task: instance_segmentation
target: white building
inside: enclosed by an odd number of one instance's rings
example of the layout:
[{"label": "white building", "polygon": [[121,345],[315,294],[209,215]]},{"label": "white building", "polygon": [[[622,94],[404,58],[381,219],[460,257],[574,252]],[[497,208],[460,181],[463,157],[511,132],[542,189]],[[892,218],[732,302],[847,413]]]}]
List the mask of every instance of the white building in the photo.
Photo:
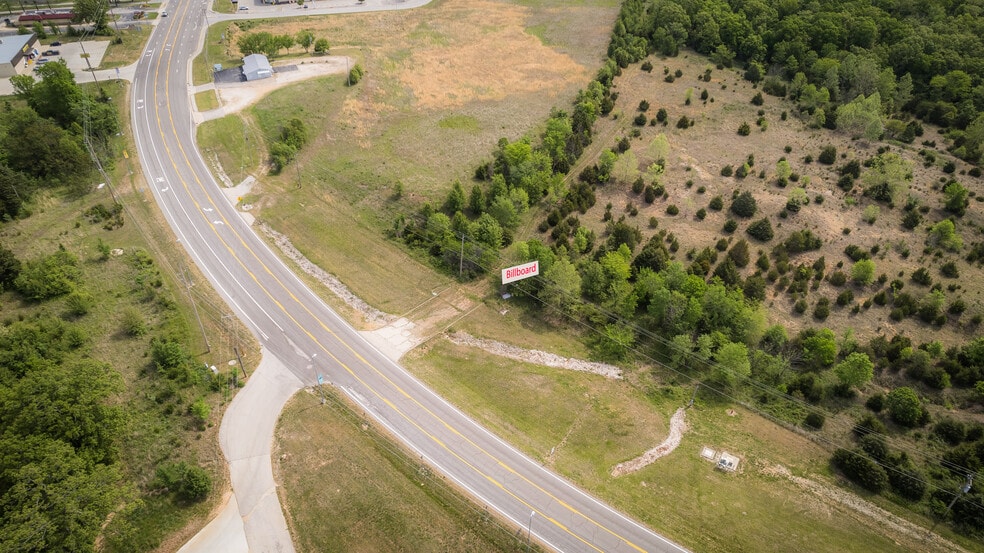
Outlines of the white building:
[{"label": "white building", "polygon": [[259,54],[253,54],[243,58],[244,65],[242,66],[243,73],[247,81],[252,81],[271,77],[273,74],[273,70],[266,56]]}]

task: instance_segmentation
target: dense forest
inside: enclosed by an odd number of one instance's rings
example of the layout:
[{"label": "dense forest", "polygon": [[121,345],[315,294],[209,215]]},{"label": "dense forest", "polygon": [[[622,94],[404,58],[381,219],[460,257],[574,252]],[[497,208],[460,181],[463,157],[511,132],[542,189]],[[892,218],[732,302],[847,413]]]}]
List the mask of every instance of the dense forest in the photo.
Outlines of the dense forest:
[{"label": "dense forest", "polygon": [[[197,464],[185,462],[178,436],[187,428],[204,431],[211,406],[202,398],[225,383],[203,368],[186,347],[176,303],[167,290],[156,262],[142,249],[113,251],[109,243],[126,223],[122,204],[86,201],[99,164],[112,167],[112,138],[120,129],[116,107],[101,89],[93,96],[76,84],[65,63],[49,63],[38,70],[40,81],[26,75],[12,78],[17,95],[0,106],[0,387],[0,551],[93,552],[101,535],[102,550],[147,550],[159,546],[163,532],[172,531],[176,519],[165,505],[188,505],[202,500],[211,490],[212,475]],[[52,217],[45,212],[63,204],[77,206],[70,221],[50,221],[43,226],[58,238],[40,232],[25,237],[17,224],[32,218]],[[123,375],[133,371],[116,351],[129,351],[131,342],[144,352],[140,394]],[[94,248],[81,248],[75,237],[90,234],[101,236]],[[110,299],[95,291],[112,284],[118,275],[122,283]],[[101,306],[120,306],[120,312],[105,313]],[[106,343],[114,353],[105,358]],[[161,521],[162,512],[174,520]]]},{"label": "dense forest", "polygon": [[[825,127],[870,142],[910,143],[924,133],[922,122],[940,125],[952,155],[977,163],[984,134],[984,90],[979,29],[984,22],[976,4],[957,2],[815,2],[626,0],[613,32],[608,57],[593,81],[577,95],[571,110],[554,110],[537,138],[501,139],[489,162],[477,167],[470,188],[456,181],[441,206],[428,205],[397,219],[392,233],[411,245],[427,249],[437,264],[465,279],[481,276],[515,261],[540,260],[540,276],[510,285],[510,293],[526,298],[531,309],[554,321],[564,317],[591,323],[596,356],[611,360],[644,359],[674,380],[699,382],[706,393],[738,401],[782,423],[799,426],[832,449],[831,466],[855,484],[976,536],[984,534],[984,497],[978,485],[962,490],[969,477],[984,467],[984,426],[974,418],[945,414],[979,412],[984,399],[984,337],[948,347],[936,340],[916,341],[902,334],[877,337],[865,343],[822,327],[790,334],[782,325],[768,326],[763,300],[768,287],[786,291],[796,302],[796,313],[808,311],[807,294],[822,282],[842,288],[835,305],[889,309],[892,321],[912,318],[937,327],[951,323],[968,308],[923,267],[904,281],[876,271],[876,248],[848,247],[845,261],[797,262],[797,254],[820,248],[821,239],[804,228],[781,237],[748,192],[713,198],[705,210],[726,211],[725,236],[745,221],[747,238],[721,239],[678,260],[679,243],[673,233],[658,229],[647,240],[637,226],[605,209],[606,231],[599,237],[579,220],[595,205],[598,188],[614,182],[640,127],[672,124],[663,108],[650,120],[647,105],[639,105],[635,130],[587,164],[577,162],[594,137],[594,123],[616,111],[619,93],[613,89],[614,80],[634,63],[652,72],[651,54],[673,56],[686,46],[706,55],[720,69],[741,63],[744,77],[765,93],[792,101],[807,127]],[[878,205],[902,208],[904,231],[926,232],[926,257],[962,256],[964,265],[949,261],[941,267],[944,277],[982,266],[984,242],[965,245],[959,231],[976,227],[963,221],[973,193],[951,176],[939,187],[946,216],[928,226],[923,218],[931,209],[909,194],[912,166],[885,147],[874,157],[837,166],[838,186],[845,195],[860,186],[875,218]],[[650,143],[656,160],[631,183],[632,193],[648,204],[667,194],[661,179],[667,143]],[[779,217],[785,218],[811,201],[797,186]],[[743,163],[721,169],[723,177],[745,178],[755,165],[751,157]],[[809,315],[821,324],[835,306],[822,296]],[[775,185],[795,184],[798,176],[780,160]],[[514,236],[529,233],[522,220],[534,218],[541,237],[514,243]],[[832,146],[817,153],[818,163],[834,167],[839,153]],[[972,337],[982,321],[981,312],[965,318]],[[853,300],[856,290],[872,296],[862,304]],[[675,123],[679,129],[694,124],[684,116]],[[952,176],[956,166],[948,161],[942,171]],[[654,216],[649,229],[660,227]]]}]

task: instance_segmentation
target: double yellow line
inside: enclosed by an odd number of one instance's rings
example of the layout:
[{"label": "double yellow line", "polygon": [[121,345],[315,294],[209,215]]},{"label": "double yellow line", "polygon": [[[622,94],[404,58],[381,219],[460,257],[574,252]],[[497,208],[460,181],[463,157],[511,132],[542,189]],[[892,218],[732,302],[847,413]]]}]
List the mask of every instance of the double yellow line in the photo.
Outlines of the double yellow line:
[{"label": "double yellow line", "polygon": [[[222,211],[216,206],[209,188],[201,180],[183,146],[171,111],[170,84],[171,67],[178,38],[185,27],[194,18],[192,2],[179,4],[172,17],[170,26],[157,52],[150,78],[157,78],[163,63],[165,68],[164,97],[167,121],[180,153],[179,158],[194,175],[194,183],[209,199],[211,210],[221,218],[223,228],[235,234],[240,249],[233,248],[216,228],[216,224],[205,216],[205,209],[194,197],[187,181],[181,177],[175,158],[166,140],[167,130],[163,123],[156,85],[151,87],[152,96],[145,104],[152,102],[166,157],[185,192],[192,201],[200,216],[212,230],[219,241],[267,298],[275,304],[290,321],[316,344],[318,348],[374,396],[410,425],[416,429],[465,466],[512,497],[523,505],[580,541],[586,547],[598,552],[602,550],[565,525],[535,508],[528,502],[505,487],[503,483],[463,457],[409,416],[386,397],[369,384],[354,370],[330,351],[328,347],[296,319],[287,308],[264,287],[240,256],[238,251],[246,251],[294,302],[294,306],[317,322],[321,329],[336,340],[354,356],[368,370],[375,373],[394,390],[451,432],[511,474],[574,514],[621,541],[633,549],[642,552],[642,548],[584,514],[568,503],[548,492],[491,454],[422,404],[356,351],[330,328],[276,276],[243,238],[235,225],[229,223]],[[165,63],[164,51],[170,39],[171,46]],[[321,300],[309,291],[316,301]],[[188,97],[177,101],[189,101]],[[207,38],[207,29],[202,30]]]}]

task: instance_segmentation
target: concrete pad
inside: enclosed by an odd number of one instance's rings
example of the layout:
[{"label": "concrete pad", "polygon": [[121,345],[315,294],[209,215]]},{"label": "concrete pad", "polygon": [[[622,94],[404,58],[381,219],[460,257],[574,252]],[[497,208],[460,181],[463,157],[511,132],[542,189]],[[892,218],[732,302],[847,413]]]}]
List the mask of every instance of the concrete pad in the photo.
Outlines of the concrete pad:
[{"label": "concrete pad", "polygon": [[249,553],[250,549],[246,539],[244,524],[240,514],[235,494],[231,494],[218,516],[214,519],[188,542],[178,550],[178,553]]},{"label": "concrete pad", "polygon": [[402,356],[420,343],[421,339],[413,334],[414,323],[405,318],[400,318],[392,323],[372,331],[361,331],[360,334],[376,348],[394,361],[398,361]]},{"label": "concrete pad", "polygon": [[[294,548],[286,520],[280,505],[273,476],[271,454],[275,426],[284,405],[299,390],[303,389],[303,384],[283,363],[267,350],[263,349],[261,363],[227,409],[223,418],[219,433],[220,446],[228,462],[233,495],[220,515],[180,550],[186,553],[237,553],[245,551],[294,553]],[[229,550],[216,546],[210,544],[228,544]]]}]

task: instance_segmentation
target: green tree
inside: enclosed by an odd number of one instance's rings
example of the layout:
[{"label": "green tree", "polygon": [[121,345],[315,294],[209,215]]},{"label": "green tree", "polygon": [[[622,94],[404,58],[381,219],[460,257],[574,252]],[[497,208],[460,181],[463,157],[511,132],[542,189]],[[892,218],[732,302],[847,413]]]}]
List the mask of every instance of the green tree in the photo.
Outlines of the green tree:
[{"label": "green tree", "polygon": [[120,484],[121,476],[115,466],[91,463],[76,454],[70,445],[64,442],[42,436],[14,437],[7,434],[0,441],[0,471],[4,475],[0,481],[0,503],[5,509],[0,521],[0,551],[94,552],[94,543],[107,516],[131,491]]},{"label": "green tree", "polygon": [[558,308],[567,313],[572,313],[580,301],[581,277],[576,268],[566,256],[559,256],[556,261],[542,272],[544,284],[537,296],[547,304]]},{"label": "green tree", "polygon": [[39,301],[70,293],[81,279],[81,272],[78,267],[78,261],[76,257],[65,250],[61,249],[54,253],[39,259],[26,262],[14,282],[15,288],[28,299]]},{"label": "green tree", "polygon": [[877,201],[889,203],[895,205],[901,205],[907,196],[909,188],[909,183],[912,179],[912,168],[910,163],[903,159],[897,154],[889,152],[879,155],[872,160],[872,167],[861,176],[865,195],[870,197]]},{"label": "green tree", "polygon": [[40,117],[52,119],[64,129],[75,123],[82,124],[82,112],[85,95],[81,88],[76,84],[73,73],[68,69],[64,59],[43,65],[37,71],[41,81],[36,81],[28,74],[11,79],[17,96],[26,100],[28,104]]},{"label": "green tree", "polygon": [[10,286],[13,284],[20,273],[22,265],[20,261],[12,251],[0,244],[0,289]]},{"label": "green tree", "polygon": [[739,381],[749,377],[751,373],[751,364],[749,359],[747,347],[740,343],[730,342],[722,345],[714,355],[715,363],[713,377],[715,381],[728,386],[733,386]]},{"label": "green tree", "polygon": [[327,54],[330,48],[330,44],[328,40],[324,38],[317,38],[314,43],[314,52],[317,54]]},{"label": "green tree", "polygon": [[364,74],[364,70],[360,64],[355,64],[349,72],[348,79],[348,85],[353,86],[359,82],[363,78]]},{"label": "green tree", "polygon": [[862,387],[873,378],[874,365],[867,354],[859,352],[853,352],[843,361],[835,366],[833,370],[840,381],[847,386]]},{"label": "green tree", "polygon": [[856,283],[862,285],[869,285],[874,281],[875,271],[875,265],[873,261],[869,259],[861,259],[852,266],[851,272],[852,280]]},{"label": "green tree", "polygon": [[314,44],[315,40],[314,34],[309,30],[300,30],[295,36],[296,43],[302,47],[306,53],[308,52],[310,47]]},{"label": "green tree", "polygon": [[605,326],[603,334],[599,342],[598,347],[601,354],[604,358],[614,361],[623,360],[635,344],[635,334],[632,328],[624,325],[616,324],[610,324]]},{"label": "green tree", "polygon": [[891,391],[886,397],[885,404],[893,420],[905,426],[912,427],[918,426],[923,418],[923,406],[916,392],[911,387],[900,387]]},{"label": "green tree", "polygon": [[504,229],[514,229],[520,223],[519,215],[513,202],[507,196],[499,196],[492,202],[487,211]]},{"label": "green tree", "polygon": [[91,23],[97,32],[108,30],[109,12],[110,5],[108,1],[100,0],[74,0],[73,9],[75,16],[74,21],[79,22]]},{"label": "green tree", "polygon": [[829,329],[825,328],[802,340],[803,360],[815,368],[821,368],[828,367],[833,364],[836,359],[838,348],[835,336]]},{"label": "green tree", "polygon": [[969,191],[958,182],[954,181],[944,187],[945,207],[946,211],[953,213],[958,216],[963,216],[969,203]]},{"label": "green tree", "polygon": [[747,218],[754,216],[757,210],[757,205],[754,197],[749,191],[744,191],[737,196],[732,203],[730,208],[731,212],[740,217]]},{"label": "green tree", "polygon": [[959,251],[963,246],[962,238],[956,232],[954,223],[949,219],[945,219],[933,225],[930,229],[928,240],[930,244],[936,246],[953,251]]},{"label": "green tree", "polygon": [[19,109],[5,114],[6,132],[0,139],[0,151],[4,152],[6,163],[10,168],[38,178],[48,186],[84,181],[92,168],[92,164],[79,139],[60,128],[52,121],[42,117],[30,109]]},{"label": "green tree", "polygon": [[748,235],[762,242],[769,242],[774,236],[774,231],[768,218],[763,218],[750,224],[746,231]]},{"label": "green tree", "polygon": [[461,183],[455,180],[441,210],[448,214],[452,215],[459,211],[463,211],[465,207],[465,197]]},{"label": "green tree", "polygon": [[244,56],[261,53],[267,53],[273,46],[275,41],[273,35],[268,32],[257,32],[255,33],[245,33],[237,39],[237,47]]},{"label": "green tree", "polygon": [[842,105],[836,110],[836,121],[838,129],[853,136],[861,136],[870,141],[877,141],[884,132],[884,125],[881,113],[882,107],[881,96],[877,91],[866,98],[860,95],[850,102]]},{"label": "green tree", "polygon": [[483,213],[470,227],[470,236],[475,240],[480,243],[496,250],[502,247],[503,233],[501,226],[497,220],[487,213]]}]

